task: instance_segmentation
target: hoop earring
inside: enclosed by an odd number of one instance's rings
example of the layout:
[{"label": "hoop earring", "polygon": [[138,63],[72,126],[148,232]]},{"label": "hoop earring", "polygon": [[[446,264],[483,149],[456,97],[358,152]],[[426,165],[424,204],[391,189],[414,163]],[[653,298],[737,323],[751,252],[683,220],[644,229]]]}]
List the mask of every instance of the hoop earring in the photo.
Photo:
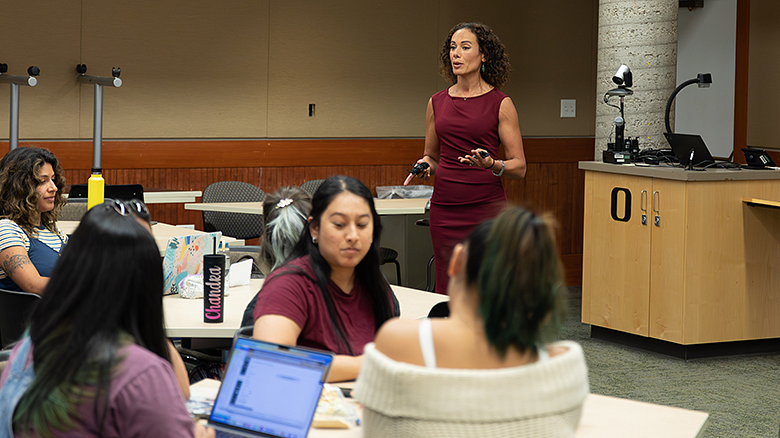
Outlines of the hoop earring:
[{"label": "hoop earring", "polygon": [[318,240],[314,237],[312,237],[312,242],[313,244],[317,244],[318,242]]}]

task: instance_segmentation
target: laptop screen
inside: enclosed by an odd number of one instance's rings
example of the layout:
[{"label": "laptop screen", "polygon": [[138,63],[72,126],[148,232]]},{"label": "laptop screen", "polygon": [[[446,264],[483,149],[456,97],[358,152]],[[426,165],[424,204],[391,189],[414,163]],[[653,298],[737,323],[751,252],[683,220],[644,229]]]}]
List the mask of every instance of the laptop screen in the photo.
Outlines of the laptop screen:
[{"label": "laptop screen", "polygon": [[672,133],[663,133],[669,143],[675,155],[682,165],[686,166],[690,164],[691,158],[693,166],[705,166],[713,163],[714,159],[700,135]]},{"label": "laptop screen", "polygon": [[209,420],[210,425],[220,425],[253,433],[259,436],[286,437],[306,437],[333,357],[329,353],[279,345],[246,338],[239,338],[234,346],[229,364]]},{"label": "laptop screen", "polygon": [[163,269],[164,277],[163,294],[167,295],[179,293],[179,283],[188,276],[203,273],[203,254],[215,254],[215,243],[221,241],[222,232],[214,232],[180,236],[169,237],[163,260]]}]

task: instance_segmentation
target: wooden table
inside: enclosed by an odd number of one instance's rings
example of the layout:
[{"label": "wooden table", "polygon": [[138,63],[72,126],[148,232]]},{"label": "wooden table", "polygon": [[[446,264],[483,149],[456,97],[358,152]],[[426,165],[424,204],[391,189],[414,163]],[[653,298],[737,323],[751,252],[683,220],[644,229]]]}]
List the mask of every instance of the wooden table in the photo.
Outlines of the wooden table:
[{"label": "wooden table", "polygon": [[[379,215],[395,215],[424,214],[429,200],[426,198],[419,198],[415,199],[374,199],[375,207]],[[262,202],[227,202],[225,203],[188,203],[184,205],[185,210],[208,211],[234,213],[242,213],[262,215]]]},{"label": "wooden table", "polygon": [[705,171],[687,171],[681,168],[637,167],[582,161],[578,167],[585,171],[585,182],[582,321],[593,326],[593,334],[609,332],[609,337],[626,333],[650,339],[666,341],[663,346],[679,353],[668,353],[690,358],[693,351],[704,356],[714,342],[721,352],[735,341],[780,338],[780,301],[776,298],[780,285],[780,217],[774,209],[755,207],[750,205],[780,205],[780,171],[709,169]]},{"label": "wooden table", "polygon": [[[200,234],[204,234],[203,232],[162,223],[156,223],[151,226],[154,237],[160,251],[161,257],[165,253],[169,239],[172,237],[177,237]],[[57,221],[57,227],[63,232],[69,235],[73,233],[77,227],[79,223],[78,221]],[[228,242],[232,245],[244,245],[244,240],[232,238],[233,237],[223,236],[222,240]]]},{"label": "wooden table", "polygon": [[[705,429],[709,417],[708,413],[594,394],[589,394],[586,398],[580,423],[575,434],[576,438],[694,438],[701,437]],[[348,429],[310,429],[308,438],[358,438],[363,436],[361,426],[355,426]],[[213,380],[203,380],[191,386],[191,393],[193,398],[214,400],[219,389],[220,382]],[[362,409],[358,406],[358,414],[362,417]]]},{"label": "wooden table", "polygon": [[[177,295],[170,295],[163,298],[166,332],[168,337],[195,338],[220,338],[231,339],[240,326],[244,311],[248,303],[261,288],[264,280],[260,279],[252,279],[249,285],[229,288],[229,295],[225,297],[225,308],[224,321],[220,323],[203,323],[203,299],[184,299]],[[401,318],[412,319],[425,317],[434,305],[443,301],[447,301],[450,297],[398,286],[391,286],[397,297],[401,307]]]}]

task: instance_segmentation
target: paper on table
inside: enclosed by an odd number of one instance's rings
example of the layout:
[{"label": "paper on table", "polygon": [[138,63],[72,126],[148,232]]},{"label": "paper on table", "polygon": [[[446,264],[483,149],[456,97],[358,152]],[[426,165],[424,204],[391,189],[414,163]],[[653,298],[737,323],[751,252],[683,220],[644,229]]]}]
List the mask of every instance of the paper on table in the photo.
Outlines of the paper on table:
[{"label": "paper on table", "polygon": [[251,278],[252,264],[252,259],[248,259],[230,265],[230,269],[229,280],[230,287],[245,285],[249,284]]}]

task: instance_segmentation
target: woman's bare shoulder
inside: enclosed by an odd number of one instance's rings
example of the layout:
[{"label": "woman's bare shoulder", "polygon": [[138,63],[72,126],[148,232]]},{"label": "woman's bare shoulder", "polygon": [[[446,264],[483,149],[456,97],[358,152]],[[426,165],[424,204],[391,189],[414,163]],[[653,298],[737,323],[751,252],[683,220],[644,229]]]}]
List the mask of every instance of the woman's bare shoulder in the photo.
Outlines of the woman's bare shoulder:
[{"label": "woman's bare shoulder", "polygon": [[550,357],[554,357],[563,354],[567,353],[570,349],[566,343],[562,342],[555,342],[557,343],[547,344],[546,347]]},{"label": "woman's bare shoulder", "polygon": [[403,320],[398,318],[394,318],[386,322],[377,333],[375,337],[375,343],[376,349],[392,359],[398,361],[413,363],[421,362],[422,356],[419,347],[418,334],[419,320]]}]

